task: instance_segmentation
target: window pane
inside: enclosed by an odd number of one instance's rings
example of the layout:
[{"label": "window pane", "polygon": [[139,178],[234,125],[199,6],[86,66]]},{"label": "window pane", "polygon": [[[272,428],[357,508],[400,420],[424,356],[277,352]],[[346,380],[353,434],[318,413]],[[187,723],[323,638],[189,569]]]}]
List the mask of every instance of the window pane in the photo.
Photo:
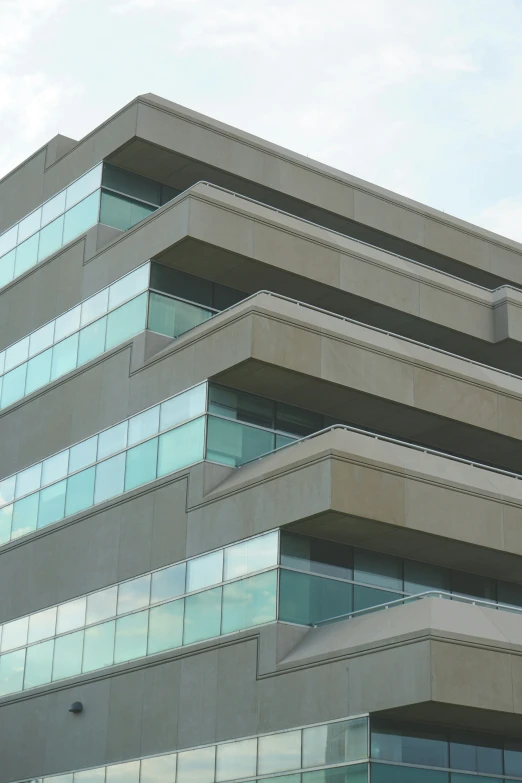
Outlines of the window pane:
[{"label": "window pane", "polygon": [[65,450],[49,458],[42,463],[42,486],[59,480],[63,478],[68,474],[69,450]]},{"label": "window pane", "polygon": [[56,620],[57,610],[55,606],[32,615],[29,619],[29,625],[28,642],[30,643],[53,637],[55,633],[56,625]]},{"label": "window pane", "polygon": [[107,313],[108,305],[109,289],[107,288],[90,297],[81,304],[81,313],[80,324],[83,326],[101,318]]},{"label": "window pane", "polygon": [[17,224],[0,235],[0,256],[2,256],[15,247],[17,242],[18,224]]},{"label": "window pane", "polygon": [[305,625],[312,625],[323,620],[327,620],[350,613],[353,609],[353,586],[349,583],[288,571],[282,569],[280,573],[280,595],[279,620]]},{"label": "window pane", "polygon": [[150,590],[151,576],[148,574],[120,585],[118,589],[118,597],[117,614],[123,614],[141,608],[148,606],[150,598]]},{"label": "window pane", "polygon": [[36,234],[25,241],[16,248],[15,267],[15,276],[19,276],[36,264],[38,259],[38,247],[39,235]]},{"label": "window pane", "polygon": [[16,251],[13,250],[0,258],[0,287],[7,285],[14,277],[14,271]]},{"label": "window pane", "polygon": [[70,453],[69,472],[75,472],[87,466],[96,462],[98,436],[95,436],[70,448]]},{"label": "window pane", "polygon": [[223,551],[221,550],[189,560],[187,564],[187,592],[192,592],[221,582],[223,569]]},{"label": "window pane", "polygon": [[218,782],[255,776],[256,772],[257,748],[257,739],[250,739],[235,742],[231,742],[223,744],[217,746],[216,775],[216,780]]},{"label": "window pane", "polygon": [[140,783],[174,783],[176,774],[176,765],[177,755],[174,753],[153,758],[143,759],[141,763]]},{"label": "window pane", "polygon": [[210,638],[219,636],[220,632],[221,618],[221,602],[222,588],[216,588],[211,590],[206,591],[190,596],[185,599],[185,622],[183,643],[188,644]]},{"label": "window pane", "polygon": [[275,437],[273,432],[252,427],[235,422],[208,416],[207,459],[231,466],[237,466],[263,455],[273,450],[275,446]]},{"label": "window pane", "polygon": [[125,452],[96,465],[96,478],[94,502],[97,504],[122,493],[124,489],[125,457]]},{"label": "window pane", "polygon": [[18,243],[22,242],[26,239],[31,236],[39,230],[41,225],[41,206],[21,220],[18,225]]},{"label": "window pane", "polygon": [[228,584],[223,587],[223,599],[222,634],[229,633],[253,626],[275,621],[276,614],[277,573],[276,570]]},{"label": "window pane", "polygon": [[495,743],[492,737],[486,746],[482,736],[464,732],[455,732],[451,738],[450,747],[450,768],[493,774],[503,774],[503,753],[500,743]]},{"label": "window pane", "polygon": [[50,682],[51,678],[54,643],[54,640],[49,640],[27,648],[26,659],[24,682],[24,689],[35,687]]},{"label": "window pane", "polygon": [[7,505],[0,508],[0,545],[10,540],[11,534],[12,521],[13,513],[13,505]]},{"label": "window pane", "polygon": [[4,624],[3,627],[1,639],[1,648],[2,652],[22,646],[27,643],[28,629],[28,617],[24,617]]},{"label": "window pane", "polygon": [[61,216],[40,230],[40,238],[38,252],[38,261],[42,260],[54,253],[62,247],[63,241],[64,215]]},{"label": "window pane", "polygon": [[205,417],[201,417],[160,436],[159,441],[158,476],[162,476],[199,461],[203,460],[204,433]]},{"label": "window pane", "polygon": [[32,532],[36,529],[37,521],[39,498],[39,493],[34,493],[14,503],[11,539],[14,539]]},{"label": "window pane", "polygon": [[112,665],[114,657],[115,620],[85,629],[84,649],[82,671],[87,672]]},{"label": "window pane", "polygon": [[293,731],[267,736],[259,737],[258,746],[258,773],[261,774],[298,769],[301,767],[301,731]]},{"label": "window pane", "polygon": [[504,744],[504,755],[505,775],[508,775],[518,777],[522,777],[522,741],[513,739],[507,739]]},{"label": "window pane", "polygon": [[107,315],[107,327],[106,350],[122,343],[145,329],[145,325],[147,302],[147,294],[142,294]]},{"label": "window pane", "polygon": [[112,165],[105,163],[103,169],[103,185],[111,189],[156,205],[160,205],[160,192],[161,186],[158,182]]},{"label": "window pane", "polygon": [[473,574],[463,573],[465,572],[452,571],[452,592],[465,596],[481,598],[492,601],[496,601],[496,584],[494,579]]},{"label": "window pane", "polygon": [[57,625],[57,634],[63,633],[80,628],[85,624],[86,608],[86,597],[82,597],[58,606]]},{"label": "window pane", "polygon": [[77,332],[71,336],[57,344],[52,348],[51,381],[71,371],[77,366],[77,360],[79,336]]},{"label": "window pane", "polygon": [[0,482],[0,506],[10,503],[14,500],[15,493],[16,475],[15,475],[1,481]]},{"label": "window pane", "polygon": [[38,464],[18,473],[16,481],[16,492],[15,497],[17,498],[37,490],[40,486],[42,465],[39,462]]},{"label": "window pane", "polygon": [[60,637],[55,640],[54,661],[53,666],[52,679],[56,680],[77,675],[81,673],[82,669],[82,658],[84,635],[84,631],[82,630],[75,633]]},{"label": "window pane", "polygon": [[211,384],[209,388],[209,412],[230,418],[264,427],[273,428],[275,424],[275,402],[246,393],[224,388]]},{"label": "window pane", "polygon": [[116,615],[117,594],[118,590],[117,585],[92,594],[87,597],[87,601],[86,624],[92,624]]},{"label": "window pane", "polygon": [[446,772],[441,772],[434,770],[412,768],[382,764],[371,764],[371,779],[372,783],[449,783],[449,774]]},{"label": "window pane", "polygon": [[276,403],[276,429],[301,437],[320,431],[324,426],[324,419],[322,414],[316,413],[283,403]]},{"label": "window pane", "polygon": [[25,391],[25,395],[29,395],[34,391],[44,386],[50,382],[51,376],[52,349],[49,349],[41,353],[30,360],[27,365],[27,373]]},{"label": "window pane", "polygon": [[107,319],[103,317],[81,330],[79,334],[78,363],[79,366],[86,363],[104,352],[105,348]]},{"label": "window pane", "polygon": [[133,417],[129,421],[128,444],[132,445],[153,436],[157,434],[159,430],[159,417],[160,407],[157,406]]},{"label": "window pane", "polygon": [[392,602],[402,601],[404,597],[399,594],[373,588],[366,587],[359,585],[354,585],[354,611],[358,611],[378,606]]},{"label": "window pane", "polygon": [[151,603],[153,603],[182,595],[185,591],[186,563],[181,563],[164,569],[152,574],[151,599]]},{"label": "window pane", "polygon": [[55,320],[54,342],[58,342],[79,330],[81,308],[79,305],[64,313]]},{"label": "window pane", "polygon": [[93,505],[94,494],[95,468],[93,467],[67,478],[66,504],[65,511],[66,516],[79,512]]},{"label": "window pane", "polygon": [[180,394],[161,404],[160,428],[162,431],[170,429],[185,421],[193,418],[205,412],[206,398],[206,384],[201,384]]},{"label": "window pane", "polygon": [[133,298],[148,288],[149,274],[149,265],[145,264],[135,270],[112,284],[109,289],[109,309],[112,310],[127,301]]},{"label": "window pane", "polygon": [[157,474],[158,438],[154,438],[126,451],[126,459],[125,482],[125,491],[154,480]]},{"label": "window pane", "polygon": [[177,783],[213,783],[214,779],[215,759],[215,747],[208,747],[195,750],[182,752],[178,754],[178,760]]},{"label": "window pane", "polygon": [[116,624],[115,663],[122,662],[145,656],[147,649],[148,610],[117,619]]},{"label": "window pane", "polygon": [[166,297],[156,293],[150,293],[148,329],[172,337],[178,337],[212,317],[214,312],[193,304]]},{"label": "window pane", "polygon": [[147,205],[106,191],[102,191],[100,218],[100,222],[124,231],[127,230],[150,214],[155,211],[156,207]]},{"label": "window pane", "polygon": [[86,770],[79,772],[74,772],[74,783],[104,783],[105,779],[105,767],[96,769]]},{"label": "window pane", "polygon": [[522,585],[497,581],[497,595],[499,603],[507,604],[513,606],[522,607]]},{"label": "window pane", "polygon": [[303,730],[303,767],[323,766],[353,761],[366,758],[368,751],[368,718],[356,719],[358,720],[342,721],[337,723],[309,728]]},{"label": "window pane", "polygon": [[66,193],[64,189],[44,204],[42,207],[42,225],[45,225],[60,215],[65,211]]},{"label": "window pane", "polygon": [[23,686],[25,655],[26,651],[23,649],[15,652],[0,656],[0,695],[6,695],[17,691],[21,691]]},{"label": "window pane", "polygon": [[245,541],[225,549],[224,579],[228,580],[276,565],[278,560],[278,532],[274,532]]},{"label": "window pane", "polygon": [[126,448],[127,442],[127,436],[128,422],[124,421],[100,433],[98,437],[98,450],[97,459],[101,460]]},{"label": "window pane", "polygon": [[27,364],[23,364],[3,376],[1,403],[1,407],[4,408],[23,397],[24,395],[27,368]]},{"label": "window pane", "polygon": [[281,564],[296,569],[348,580],[353,579],[353,548],[339,543],[290,533],[283,531],[281,535]]},{"label": "window pane", "polygon": [[52,485],[44,489],[40,492],[40,497],[37,528],[40,528],[53,523],[63,518],[65,514],[65,504],[67,481],[62,479],[62,481]]},{"label": "window pane", "polygon": [[102,165],[100,164],[67,187],[66,192],[66,210],[76,204],[98,188],[100,187],[101,181],[101,177]]},{"label": "window pane", "polygon": [[150,610],[150,615],[148,637],[148,649],[147,654],[151,655],[157,652],[182,646],[184,607],[184,598],[158,606]]},{"label": "window pane", "polygon": [[7,348],[5,352],[4,369],[4,373],[21,363],[27,360],[29,351],[29,337],[26,337]]},{"label": "window pane", "polygon": [[79,235],[83,233],[93,226],[98,222],[99,200],[99,193],[95,192],[69,210],[65,213],[63,237],[63,243],[66,244]]},{"label": "window pane", "polygon": [[53,321],[32,333],[30,337],[29,348],[29,356],[31,357],[50,347],[53,343],[54,337],[54,321]]},{"label": "window pane", "polygon": [[372,730],[371,745],[372,757],[386,760],[402,762],[402,763],[447,768],[449,764],[449,744],[443,731],[438,732],[427,730],[421,732],[414,726],[397,724],[396,726],[389,726],[385,724],[380,724],[376,721]]},{"label": "window pane", "polygon": [[111,765],[107,767],[106,776],[107,783],[139,783],[139,779],[140,761],[131,761],[126,763]]},{"label": "window pane", "polygon": [[356,549],[354,552],[354,581],[385,588],[385,589],[402,591],[403,587],[402,570],[402,563],[401,559],[393,556],[380,553]]}]

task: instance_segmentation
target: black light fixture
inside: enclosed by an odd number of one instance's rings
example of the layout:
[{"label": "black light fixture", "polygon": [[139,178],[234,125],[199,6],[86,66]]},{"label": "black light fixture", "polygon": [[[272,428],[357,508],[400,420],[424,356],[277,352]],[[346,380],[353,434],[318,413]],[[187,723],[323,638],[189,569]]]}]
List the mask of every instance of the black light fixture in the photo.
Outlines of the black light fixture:
[{"label": "black light fixture", "polygon": [[82,712],[83,710],[83,705],[80,701],[75,701],[71,706],[68,711],[74,714],[78,714]]}]

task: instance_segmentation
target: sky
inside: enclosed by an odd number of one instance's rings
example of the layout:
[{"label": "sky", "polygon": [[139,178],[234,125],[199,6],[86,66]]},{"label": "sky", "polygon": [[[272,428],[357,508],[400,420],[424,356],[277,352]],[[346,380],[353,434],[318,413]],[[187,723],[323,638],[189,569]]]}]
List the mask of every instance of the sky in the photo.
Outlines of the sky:
[{"label": "sky", "polygon": [[421,202],[522,242],[522,0],[0,0],[0,178],[58,133],[79,139],[139,94],[151,92]]}]

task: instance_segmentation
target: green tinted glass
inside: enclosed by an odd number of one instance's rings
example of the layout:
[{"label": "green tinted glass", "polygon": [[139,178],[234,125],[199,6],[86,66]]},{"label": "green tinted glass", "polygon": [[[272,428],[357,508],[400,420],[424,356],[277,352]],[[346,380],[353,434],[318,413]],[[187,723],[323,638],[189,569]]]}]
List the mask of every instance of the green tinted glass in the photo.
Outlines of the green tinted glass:
[{"label": "green tinted glass", "polygon": [[53,658],[54,640],[50,640],[28,647],[27,649],[24,682],[24,689],[35,687],[47,683],[51,681],[52,664]]},{"label": "green tinted glass", "polygon": [[184,599],[180,599],[151,609],[150,614],[147,654],[151,655],[157,652],[178,647],[182,645],[184,609]]},{"label": "green tinted glass", "polygon": [[158,476],[162,476],[199,461],[203,460],[204,434],[204,428],[205,418],[201,417],[160,436],[159,441]]},{"label": "green tinted glass", "polygon": [[252,427],[237,422],[208,416],[207,450],[206,459],[234,466],[238,466],[249,460],[254,459],[273,450],[275,443],[275,437],[273,432]]},{"label": "green tinted glass", "polygon": [[128,450],[126,456],[125,481],[125,491],[154,480],[157,474],[158,438],[154,438]]},{"label": "green tinted glass", "polygon": [[96,468],[92,467],[68,478],[67,482],[66,503],[65,512],[67,516],[83,510],[93,505],[94,497],[95,469]]},{"label": "green tinted glass", "polygon": [[38,516],[38,521],[37,526],[40,528],[53,523],[63,518],[65,513],[65,503],[67,482],[63,480],[42,490],[41,489]]},{"label": "green tinted glass", "polygon": [[280,573],[280,595],[279,620],[306,625],[312,625],[318,622],[351,612],[353,599],[353,586],[348,583],[290,571],[282,569]]},{"label": "green tinted glass", "polygon": [[39,493],[34,493],[20,500],[15,502],[13,514],[12,531],[11,537],[14,539],[27,534],[36,529],[38,512],[39,498]]},{"label": "green tinted glass", "polygon": [[98,625],[85,629],[83,660],[82,671],[87,672],[112,665],[114,660],[115,620]]},{"label": "green tinted glass", "polygon": [[63,244],[66,244],[73,239],[86,231],[98,222],[99,202],[99,191],[96,191],[66,212],[64,217],[63,240]]},{"label": "green tinted glass", "polygon": [[188,644],[202,640],[219,636],[220,632],[221,618],[221,600],[222,588],[216,588],[189,596],[185,600],[185,622],[183,643]]},{"label": "green tinted glass", "polygon": [[276,617],[277,574],[276,570],[234,582],[223,587],[223,598],[222,633],[226,634],[246,628],[274,621]]},{"label": "green tinted glass", "polygon": [[55,640],[54,661],[53,666],[52,679],[56,680],[80,674],[82,670],[82,657],[85,632],[83,630],[64,636],[59,637]]},{"label": "green tinted glass", "polygon": [[144,656],[146,655],[147,647],[148,611],[147,610],[120,618],[116,622],[115,659],[115,663],[122,662]]},{"label": "green tinted glass", "polygon": [[147,304],[147,294],[144,293],[108,314],[107,319],[106,350],[122,343],[145,329]]}]

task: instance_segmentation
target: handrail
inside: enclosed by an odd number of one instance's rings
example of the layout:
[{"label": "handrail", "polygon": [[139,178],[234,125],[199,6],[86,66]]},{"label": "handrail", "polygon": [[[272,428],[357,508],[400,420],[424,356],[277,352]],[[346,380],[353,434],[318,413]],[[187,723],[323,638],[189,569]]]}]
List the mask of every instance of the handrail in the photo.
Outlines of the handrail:
[{"label": "handrail", "polygon": [[441,598],[447,600],[454,600],[465,603],[501,610],[505,610],[522,614],[522,607],[502,603],[498,603],[484,599],[470,597],[445,591],[430,590],[417,594],[408,596],[388,602],[370,607],[339,615],[319,621],[312,626],[315,628],[345,619],[351,619],[351,618],[381,610],[391,608],[425,598]]}]

